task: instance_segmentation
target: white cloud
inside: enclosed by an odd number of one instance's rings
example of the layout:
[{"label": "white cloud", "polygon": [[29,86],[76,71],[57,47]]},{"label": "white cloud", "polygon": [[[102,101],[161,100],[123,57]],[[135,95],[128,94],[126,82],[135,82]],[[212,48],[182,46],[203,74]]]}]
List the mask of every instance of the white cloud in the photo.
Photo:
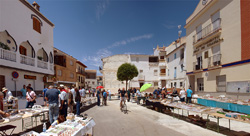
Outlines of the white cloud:
[{"label": "white cloud", "polygon": [[170,29],[177,28],[177,26],[169,24],[162,24],[165,28]]},{"label": "white cloud", "polygon": [[[98,72],[99,70],[99,66],[103,65],[102,64],[102,63],[101,59],[112,55],[114,54],[109,50],[112,48],[121,46],[126,45],[130,43],[135,42],[139,40],[146,39],[151,39],[153,36],[153,34],[145,34],[140,36],[134,37],[132,37],[126,40],[123,40],[115,42],[109,46],[105,48],[97,50],[97,52],[92,56],[84,56],[82,59],[82,61],[89,67],[87,68],[96,69]],[[131,52],[127,52],[123,54],[143,54],[141,53],[135,53]],[[100,74],[99,71],[98,73]]]},{"label": "white cloud", "polygon": [[96,16],[97,20],[100,20],[101,16],[103,16],[109,4],[109,0],[103,0],[99,2],[98,3],[96,7]]},{"label": "white cloud", "polygon": [[109,49],[120,46],[130,44],[128,43],[139,41],[137,40],[147,39],[151,39],[153,36],[153,34],[144,34],[144,35],[133,37],[132,37],[128,39],[116,42],[111,45],[107,47]]}]

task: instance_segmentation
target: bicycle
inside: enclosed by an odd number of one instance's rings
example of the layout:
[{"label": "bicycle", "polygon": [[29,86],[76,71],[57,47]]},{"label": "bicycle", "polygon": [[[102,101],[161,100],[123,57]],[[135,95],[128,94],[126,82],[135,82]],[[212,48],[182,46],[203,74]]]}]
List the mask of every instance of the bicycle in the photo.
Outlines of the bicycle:
[{"label": "bicycle", "polygon": [[122,102],[122,106],[121,111],[124,112],[125,115],[127,112],[127,106],[125,102]]}]

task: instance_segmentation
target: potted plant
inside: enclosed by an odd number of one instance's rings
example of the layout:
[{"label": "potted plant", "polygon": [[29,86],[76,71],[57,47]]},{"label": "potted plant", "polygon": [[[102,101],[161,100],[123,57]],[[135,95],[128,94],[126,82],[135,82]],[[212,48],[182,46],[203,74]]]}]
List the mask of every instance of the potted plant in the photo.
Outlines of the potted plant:
[{"label": "potted plant", "polygon": [[44,57],[38,56],[36,57],[40,60],[44,59],[42,58]]}]

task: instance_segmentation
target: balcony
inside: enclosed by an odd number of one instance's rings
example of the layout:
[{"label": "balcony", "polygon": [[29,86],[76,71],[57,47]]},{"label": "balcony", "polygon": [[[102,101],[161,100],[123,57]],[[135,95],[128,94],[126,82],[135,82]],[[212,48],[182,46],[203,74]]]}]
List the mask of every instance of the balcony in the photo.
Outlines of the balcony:
[{"label": "balcony", "polygon": [[31,66],[35,66],[35,58],[34,58],[20,54],[20,63],[23,64],[30,65]]},{"label": "balcony", "polygon": [[216,33],[220,30],[221,30],[221,18],[219,18],[216,20],[215,21],[204,28],[196,34],[193,36],[193,45],[197,45],[197,43],[210,36],[215,34]]},{"label": "balcony", "polygon": [[157,62],[149,62],[149,66],[158,66],[159,63]]},{"label": "balcony", "polygon": [[11,51],[0,48],[0,59],[2,59],[10,61],[16,62],[16,52]]},{"label": "balcony", "polygon": [[54,71],[54,65],[50,63],[50,70],[53,71]]},{"label": "balcony", "polygon": [[48,69],[48,62],[43,61],[39,60],[37,60],[37,67],[45,69]]},{"label": "balcony", "polygon": [[139,75],[138,78],[138,80],[143,81],[145,80],[145,76],[143,75]]},{"label": "balcony", "polygon": [[166,76],[166,73],[160,73],[160,76]]},{"label": "balcony", "polygon": [[198,64],[198,62],[193,62],[193,70],[196,71],[202,71],[203,70],[202,66],[202,62],[201,64]]},{"label": "balcony", "polygon": [[221,66],[221,54],[216,54],[218,55],[214,55],[208,58],[208,68],[211,69],[216,68]]}]

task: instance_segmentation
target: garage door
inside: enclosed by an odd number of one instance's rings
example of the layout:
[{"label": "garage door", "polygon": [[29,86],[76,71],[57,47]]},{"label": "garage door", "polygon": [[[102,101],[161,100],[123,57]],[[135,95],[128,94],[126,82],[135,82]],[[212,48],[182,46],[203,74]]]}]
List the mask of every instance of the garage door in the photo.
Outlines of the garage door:
[{"label": "garage door", "polygon": [[216,86],[217,84],[216,88],[217,92],[226,92],[226,75],[221,75],[223,76],[216,76]]}]

